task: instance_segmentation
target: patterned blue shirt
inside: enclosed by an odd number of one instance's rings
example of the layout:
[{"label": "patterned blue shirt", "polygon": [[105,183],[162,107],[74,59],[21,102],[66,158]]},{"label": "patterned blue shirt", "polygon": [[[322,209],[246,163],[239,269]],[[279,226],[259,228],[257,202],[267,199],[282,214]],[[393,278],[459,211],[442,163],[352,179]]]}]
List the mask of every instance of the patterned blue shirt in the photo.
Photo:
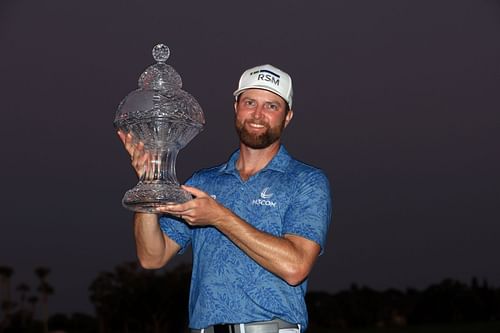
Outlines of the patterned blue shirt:
[{"label": "patterned blue shirt", "polygon": [[[282,279],[262,267],[231,242],[226,236],[213,227],[202,227],[192,228],[182,222],[163,216],[159,220],[162,230],[181,247],[181,254],[191,243],[193,251],[193,266],[189,305],[190,327],[194,329],[206,328],[211,325],[225,323],[243,323],[268,320],[279,318],[292,323],[299,323],[304,331],[308,322],[305,298],[307,280],[296,286],[289,285]],[[240,151],[235,152],[226,164],[196,172],[187,183],[206,192],[219,202],[257,229],[276,236],[292,234],[306,238],[320,244],[322,253],[331,217],[331,200],[329,183],[324,173],[320,170],[293,159],[282,145],[277,154],[266,167],[243,182],[235,166]]]}]

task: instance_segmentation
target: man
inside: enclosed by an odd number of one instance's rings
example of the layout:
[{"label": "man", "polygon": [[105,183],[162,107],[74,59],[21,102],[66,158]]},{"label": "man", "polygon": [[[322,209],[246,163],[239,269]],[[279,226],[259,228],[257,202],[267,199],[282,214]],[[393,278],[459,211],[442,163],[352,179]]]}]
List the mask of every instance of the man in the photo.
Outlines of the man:
[{"label": "man", "polygon": [[[165,205],[157,208],[158,214],[135,213],[134,226],[138,258],[144,268],[161,268],[176,254],[184,252],[191,243],[193,251],[193,268],[189,304],[190,328],[193,333],[285,333],[305,331],[307,324],[307,312],[304,298],[307,286],[307,278],[316,259],[323,249],[331,214],[331,202],[328,180],[322,171],[293,159],[281,144],[281,135],[292,119],[292,81],[288,74],[270,65],[264,65],[249,69],[242,74],[238,88],[234,93],[235,126],[240,140],[239,149],[232,155],[227,163],[195,173],[183,188],[192,194],[194,199],[182,204]],[[142,143],[134,145],[131,134],[118,133],[132,159],[132,163],[139,177],[144,171],[144,163],[149,158]]]}]

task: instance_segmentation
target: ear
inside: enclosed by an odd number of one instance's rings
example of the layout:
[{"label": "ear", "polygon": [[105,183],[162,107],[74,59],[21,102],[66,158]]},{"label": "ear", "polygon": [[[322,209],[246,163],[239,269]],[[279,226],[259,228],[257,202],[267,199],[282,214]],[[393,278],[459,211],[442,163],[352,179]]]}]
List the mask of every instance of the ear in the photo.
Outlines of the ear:
[{"label": "ear", "polygon": [[290,109],[287,113],[285,117],[285,128],[286,128],[293,117],[293,110]]},{"label": "ear", "polygon": [[236,100],[234,103],[234,110],[236,114],[237,112],[237,106],[238,102]]}]

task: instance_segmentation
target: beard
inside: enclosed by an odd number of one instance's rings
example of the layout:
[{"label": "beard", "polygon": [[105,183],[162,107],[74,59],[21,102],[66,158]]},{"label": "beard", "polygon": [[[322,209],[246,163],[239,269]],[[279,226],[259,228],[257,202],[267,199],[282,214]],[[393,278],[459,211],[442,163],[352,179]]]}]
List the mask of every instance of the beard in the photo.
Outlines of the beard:
[{"label": "beard", "polygon": [[251,120],[239,121],[237,118],[235,122],[235,127],[240,140],[243,143],[247,146],[253,149],[262,149],[268,147],[279,139],[280,139],[282,133],[285,125],[285,119],[283,119],[282,123],[275,127],[271,127],[267,124],[263,124],[267,130],[260,134],[252,133],[248,131],[245,125],[247,121],[253,121]]}]

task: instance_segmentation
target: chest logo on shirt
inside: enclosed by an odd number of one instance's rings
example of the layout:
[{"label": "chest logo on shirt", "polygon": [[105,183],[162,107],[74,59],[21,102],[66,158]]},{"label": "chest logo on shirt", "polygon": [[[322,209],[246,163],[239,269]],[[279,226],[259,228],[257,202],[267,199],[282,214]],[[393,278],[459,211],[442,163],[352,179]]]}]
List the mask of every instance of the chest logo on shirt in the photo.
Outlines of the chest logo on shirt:
[{"label": "chest logo on shirt", "polygon": [[270,189],[269,187],[265,187],[261,192],[260,194],[260,198],[252,200],[252,205],[263,206],[267,206],[275,208],[277,204],[275,201],[270,200],[270,198],[275,194],[271,193],[270,194]]},{"label": "chest logo on shirt", "polygon": [[273,195],[273,193],[268,193],[269,189],[270,189],[269,187],[265,187],[262,191],[260,195],[261,198],[264,199],[268,199],[272,197]]}]

